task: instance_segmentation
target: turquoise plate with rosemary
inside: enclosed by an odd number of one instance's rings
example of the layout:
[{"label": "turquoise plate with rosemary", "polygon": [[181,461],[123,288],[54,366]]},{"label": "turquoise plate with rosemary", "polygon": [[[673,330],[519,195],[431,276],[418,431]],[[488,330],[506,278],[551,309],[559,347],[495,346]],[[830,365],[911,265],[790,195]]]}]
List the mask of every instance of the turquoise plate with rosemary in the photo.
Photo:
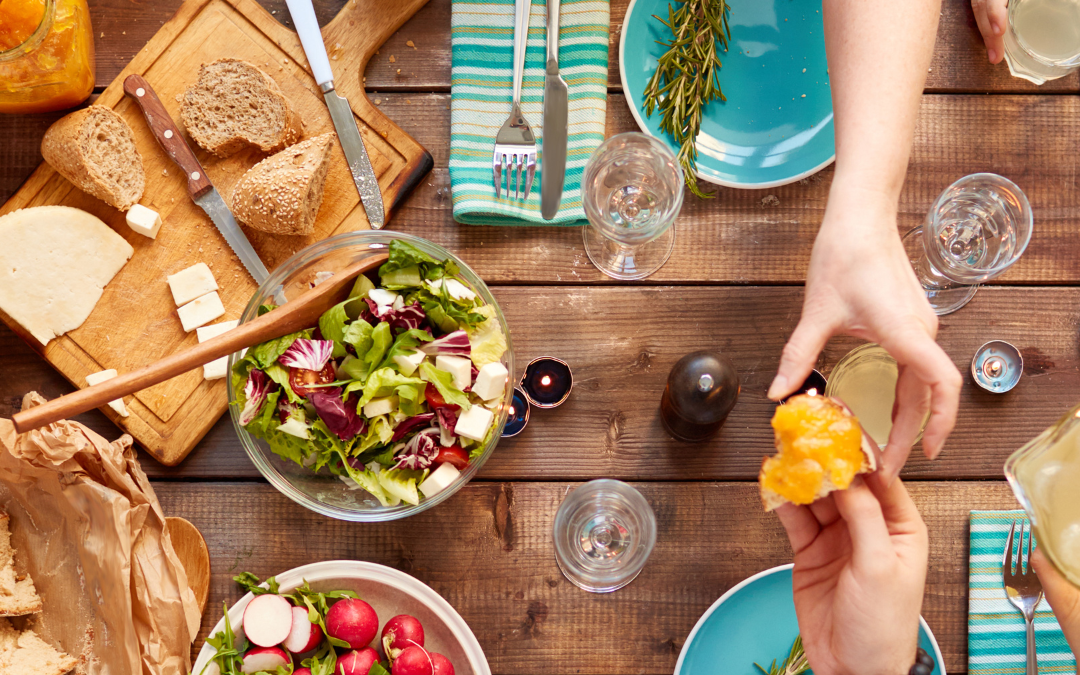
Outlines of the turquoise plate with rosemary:
[{"label": "turquoise plate with rosemary", "polygon": [[[727,101],[716,100],[706,106],[697,142],[699,179],[724,186],[743,188],[769,188],[793,182],[815,173],[832,162],[835,156],[833,115],[820,2],[797,0],[728,0],[731,38],[726,52],[721,51],[720,87]],[[668,18],[668,0],[632,0],[626,13],[620,41],[619,61],[623,86],[631,112],[642,131],[665,141],[675,153],[679,148],[668,134],[660,131],[660,112],[646,116],[642,94],[667,48],[656,40],[671,41],[672,32],[652,15]]]},{"label": "turquoise plate with rosemary", "polygon": [[[675,675],[763,675],[754,665],[759,663],[767,672],[774,658],[779,666],[788,655],[799,632],[792,595],[792,564],[763,571],[737,584],[716,601],[697,622],[682,648],[675,670]],[[926,622],[920,617],[919,645],[936,660],[933,675],[945,675],[940,649]]]}]

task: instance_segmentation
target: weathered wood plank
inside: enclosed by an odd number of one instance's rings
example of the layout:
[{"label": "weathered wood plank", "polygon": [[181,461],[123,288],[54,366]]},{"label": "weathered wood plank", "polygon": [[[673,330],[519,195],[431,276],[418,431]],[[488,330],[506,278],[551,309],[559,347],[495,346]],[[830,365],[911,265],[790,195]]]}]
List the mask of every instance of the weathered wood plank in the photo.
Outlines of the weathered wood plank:
[{"label": "weathered wood plank", "polygon": [[[352,524],[328,519],[301,508],[265,485],[156,483],[155,488],[167,514],[185,517],[202,530],[211,552],[212,580],[210,600],[199,637],[203,640],[220,615],[221,602],[234,602],[242,595],[230,578],[244,570],[266,577],[303,564],[334,559],[359,559],[396,567],[430,585],[453,605],[474,631],[495,674],[574,673],[605,675],[672,672],[681,647],[698,617],[726,590],[749,575],[791,561],[790,548],[776,517],[762,512],[755,485],[743,483],[649,483],[637,485],[657,513],[658,537],[650,562],[636,581],[611,595],[592,595],[574,587],[561,576],[552,552],[551,523],[560,501],[577,483],[474,483],[440,506],[410,519],[406,528],[397,523]],[[950,674],[966,670],[967,516],[969,510],[1017,507],[1006,483],[934,482],[908,485],[929,527],[931,542],[928,580],[922,613],[939,641]]]},{"label": "weathered wood plank", "polygon": [[[921,223],[930,204],[949,183],[970,172],[993,171],[1014,179],[1028,194],[1035,212],[1035,232],[1023,259],[997,283],[1077,284],[1080,274],[1080,190],[1075,189],[1079,158],[1059,140],[1080,134],[1080,102],[1075,97],[930,95],[924,98],[908,180],[901,197],[899,227],[902,232]],[[718,199],[705,201],[688,196],[677,224],[676,246],[669,263],[645,283],[725,283],[748,284],[802,283],[816,232],[823,214],[832,175],[831,167],[796,184],[767,190],[721,190]],[[491,283],[538,284],[610,283],[585,258],[580,232],[574,228],[511,228],[460,226],[453,221],[448,170],[449,98],[446,94],[379,94],[372,97],[391,118],[432,152],[436,166],[391,221],[393,228],[426,237],[462,255]],[[0,153],[12,156],[11,162],[0,162],[0,198],[7,198],[41,161],[37,148],[49,117],[0,117]],[[623,96],[611,95],[607,131],[615,133],[635,129]]]},{"label": "weathered wood plank", "polygon": [[[568,403],[556,410],[534,412],[530,426],[521,436],[503,443],[481,472],[486,479],[579,479],[602,475],[634,480],[754,479],[763,455],[772,452],[771,404],[764,398],[784,342],[796,324],[801,307],[800,287],[539,288],[535,287],[497,287],[495,291],[512,329],[518,371],[535,356],[550,354],[566,359],[574,369],[577,385]],[[941,458],[931,463],[915,453],[906,470],[909,479],[998,478],[1005,458],[1075,403],[1080,385],[1080,288],[990,288],[982,289],[969,307],[943,319],[939,339],[956,364],[965,374],[975,349],[991,338],[1006,339],[1023,350],[1027,371],[1018,388],[1006,395],[991,395],[977,388],[966,374],[957,428]],[[658,417],[659,400],[670,366],[683,355],[700,348],[717,348],[732,357],[743,379],[740,400],[718,437],[700,446],[678,443],[665,436]],[[172,471],[148,459],[143,467],[154,477],[223,478],[257,477],[225,417],[184,463]],[[0,341],[7,376],[0,378],[0,415],[10,416],[25,390],[37,387],[52,397],[69,388],[8,331],[2,331]],[[826,349],[819,366],[826,374],[857,341],[837,338]],[[118,434],[97,412],[88,419],[108,437]]]}]

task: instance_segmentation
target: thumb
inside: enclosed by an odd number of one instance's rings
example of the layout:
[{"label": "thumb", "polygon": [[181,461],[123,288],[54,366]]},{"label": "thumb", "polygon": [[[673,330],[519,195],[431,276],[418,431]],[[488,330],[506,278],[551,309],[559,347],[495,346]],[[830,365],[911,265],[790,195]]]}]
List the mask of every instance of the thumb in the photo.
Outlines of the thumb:
[{"label": "thumb", "polygon": [[809,375],[821,351],[833,332],[832,324],[816,316],[805,313],[783,349],[778,372],[771,385],[767,394],[769,398],[775,401],[783,398],[793,392]]}]

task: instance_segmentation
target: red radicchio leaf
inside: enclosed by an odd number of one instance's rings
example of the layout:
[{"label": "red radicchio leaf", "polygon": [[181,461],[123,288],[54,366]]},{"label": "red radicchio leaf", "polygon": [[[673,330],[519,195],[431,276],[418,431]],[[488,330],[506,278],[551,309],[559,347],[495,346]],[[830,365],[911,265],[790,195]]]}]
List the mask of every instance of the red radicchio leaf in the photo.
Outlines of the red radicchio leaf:
[{"label": "red radicchio leaf", "polygon": [[406,446],[396,458],[397,462],[393,468],[398,469],[420,470],[428,468],[432,464],[440,449],[438,441],[439,430],[435,428],[429,428],[418,433],[408,442]]},{"label": "red radicchio leaf", "polygon": [[407,418],[395,428],[391,442],[397,442],[406,436],[409,432],[434,420],[436,413],[426,413]]},{"label": "red radicchio leaf", "polygon": [[397,310],[393,310],[391,313],[390,325],[392,330],[395,334],[419,328],[421,323],[426,319],[426,314],[417,302]]},{"label": "red radicchio leaf", "polygon": [[441,407],[436,410],[439,426],[452,433],[456,426],[458,419],[458,415],[451,408]]},{"label": "red radicchio leaf", "polygon": [[346,442],[365,430],[366,421],[356,413],[356,398],[352,395],[348,401],[342,401],[341,395],[343,390],[339,387],[317,389],[308,395],[308,401],[314,406],[319,417],[326,425],[328,429],[342,440]]},{"label": "red radicchio leaf", "polygon": [[424,344],[419,347],[425,354],[432,355],[441,354],[467,356],[471,354],[471,345],[469,341],[468,334],[463,330],[457,330],[433,341]]},{"label": "red radicchio leaf", "polygon": [[378,317],[376,314],[378,307],[376,303],[369,298],[365,297],[363,298],[366,304],[366,305],[361,308],[359,318],[372,325],[378,324]]},{"label": "red radicchio leaf", "polygon": [[251,422],[257,415],[268,395],[276,384],[260,369],[250,369],[245,388],[245,404],[240,415],[240,424],[245,426]]},{"label": "red radicchio leaf", "polygon": [[294,341],[290,347],[278,358],[279,363],[285,366],[316,371],[321,371],[331,357],[333,349],[333,342],[325,340],[310,340],[301,338]]},{"label": "red radicchio leaf", "polygon": [[277,409],[280,421],[284,423],[299,410],[299,406],[290,402],[287,398],[279,398]]}]

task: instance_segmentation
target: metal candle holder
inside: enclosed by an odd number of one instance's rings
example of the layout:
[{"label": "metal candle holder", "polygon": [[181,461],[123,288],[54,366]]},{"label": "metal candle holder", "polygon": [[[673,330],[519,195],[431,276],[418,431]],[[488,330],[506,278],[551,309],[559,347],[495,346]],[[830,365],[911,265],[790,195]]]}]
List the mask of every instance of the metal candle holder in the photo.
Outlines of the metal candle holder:
[{"label": "metal candle holder", "polygon": [[976,351],[971,364],[971,373],[976,384],[985,390],[994,393],[1004,393],[1013,389],[1020,380],[1023,370],[1023,361],[1022,356],[1018,349],[1010,343],[998,340],[994,340],[984,344]]},{"label": "metal candle holder", "polygon": [[511,409],[502,436],[504,438],[516,436],[522,432],[530,419],[530,410],[533,406],[543,409],[551,409],[559,406],[568,398],[573,386],[573,376],[569,364],[562,360],[554,357],[538,357],[530,362],[526,368],[519,385],[515,387]]}]

